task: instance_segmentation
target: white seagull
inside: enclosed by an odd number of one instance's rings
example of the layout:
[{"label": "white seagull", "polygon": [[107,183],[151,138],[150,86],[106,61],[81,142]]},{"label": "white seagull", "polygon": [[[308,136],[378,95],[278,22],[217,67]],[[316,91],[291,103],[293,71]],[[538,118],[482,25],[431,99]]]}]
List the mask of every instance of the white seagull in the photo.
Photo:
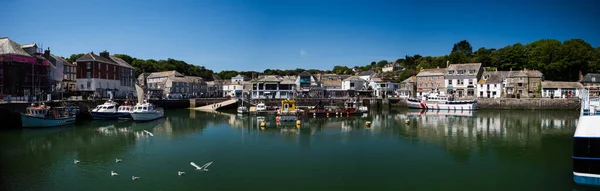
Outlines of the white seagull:
[{"label": "white seagull", "polygon": [[74,159],[74,164],[78,164],[80,161],[76,159]]},{"label": "white seagull", "polygon": [[121,162],[123,160],[121,159],[116,158],[115,161],[117,163]]},{"label": "white seagull", "polygon": [[118,174],[113,171],[111,171],[111,176],[117,176]]},{"label": "white seagull", "polygon": [[154,136],[153,133],[150,132],[146,130],[143,130],[144,132],[151,136]]},{"label": "white seagull", "polygon": [[136,180],[140,178],[138,177],[132,176],[132,180]]},{"label": "white seagull", "polygon": [[178,176],[180,176],[184,174],[185,174],[185,172],[179,171],[178,172]]},{"label": "white seagull", "polygon": [[190,162],[191,165],[197,168],[195,169],[198,170],[208,171],[208,166],[209,166],[214,162],[210,161],[212,162],[209,162],[203,165],[204,166],[199,166],[193,162]]}]

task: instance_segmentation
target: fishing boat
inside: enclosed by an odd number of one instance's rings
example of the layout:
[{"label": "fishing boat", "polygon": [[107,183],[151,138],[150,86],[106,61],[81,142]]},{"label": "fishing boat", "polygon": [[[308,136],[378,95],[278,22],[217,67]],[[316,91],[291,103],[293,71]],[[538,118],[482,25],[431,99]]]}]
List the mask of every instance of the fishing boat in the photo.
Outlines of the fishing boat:
[{"label": "fishing boat", "polygon": [[26,112],[21,114],[22,127],[52,127],[65,125],[72,124],[76,121],[76,116],[72,109],[68,107],[57,107],[53,108],[45,105],[35,106],[33,103],[32,106],[26,108]]},{"label": "fishing boat", "polygon": [[573,170],[573,179],[575,183],[580,184],[600,186],[600,154],[598,151],[600,148],[600,129],[598,125],[600,122],[600,98],[596,97],[591,99],[588,90],[583,90],[581,102],[581,111],[573,139],[573,154],[572,158]]},{"label": "fishing boat", "polygon": [[429,96],[425,96],[421,99],[409,98],[408,97],[407,102],[408,107],[414,109],[437,110],[477,110],[477,100],[466,100],[456,101],[450,100],[446,97]]},{"label": "fishing boat", "polygon": [[130,104],[126,101],[123,105],[119,106],[117,112],[119,113],[123,113],[123,116],[118,118],[121,119],[131,119],[131,112],[133,112],[134,106]]},{"label": "fishing boat", "polygon": [[97,120],[110,120],[122,118],[131,118],[130,113],[131,111],[126,112],[127,107],[122,107],[124,106],[119,107],[118,103],[115,102],[111,100],[109,100],[104,103],[91,110],[90,113],[93,118]]},{"label": "fishing boat", "polygon": [[354,115],[366,113],[368,112],[368,108],[365,106],[360,106],[360,104],[355,100],[345,101],[345,107],[343,112],[347,115]]},{"label": "fishing boat", "polygon": [[276,120],[277,122],[286,121],[294,121],[298,120],[298,116],[301,112],[296,108],[296,104],[295,100],[286,99],[281,101],[281,108],[277,110],[277,115]]},{"label": "fishing boat", "polygon": [[136,84],[136,91],[138,95],[138,103],[134,106],[133,110],[130,114],[134,121],[149,121],[161,118],[164,116],[164,112],[162,108],[157,107],[153,104],[149,103],[148,100],[144,99],[143,91],[141,87],[140,86]]},{"label": "fishing boat", "polygon": [[266,112],[267,110],[266,104],[262,102],[260,104],[259,102],[256,106],[256,112]]}]

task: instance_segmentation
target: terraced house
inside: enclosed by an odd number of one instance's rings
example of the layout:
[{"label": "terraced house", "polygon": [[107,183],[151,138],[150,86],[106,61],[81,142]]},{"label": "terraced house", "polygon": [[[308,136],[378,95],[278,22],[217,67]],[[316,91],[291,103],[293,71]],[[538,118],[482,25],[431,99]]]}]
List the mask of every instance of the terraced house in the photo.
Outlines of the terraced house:
[{"label": "terraced house", "polygon": [[436,94],[443,95],[445,94],[444,75],[446,71],[445,68],[441,68],[437,68],[427,69],[421,69],[416,76],[416,83],[417,89],[416,96],[422,96],[426,94]]},{"label": "terraced house", "polygon": [[519,71],[509,71],[507,79],[505,91],[507,97],[525,98],[532,97],[540,97],[542,77],[543,77],[542,73],[537,70],[532,70],[524,69]]},{"label": "terraced house", "polygon": [[135,94],[135,90],[134,86],[135,82],[135,78],[133,72],[134,68],[123,60],[110,56],[109,52],[104,51],[97,55],[92,52],[86,54],[76,60],[77,66],[76,65],[77,71],[77,90],[81,92],[85,96],[94,94],[98,96],[107,97],[111,92],[115,98],[116,97],[123,98],[129,95]]},{"label": "terraced house", "polygon": [[447,91],[447,95],[451,95],[457,97],[473,97],[477,91],[477,84],[482,75],[483,71],[481,63],[468,63],[466,64],[450,64],[446,69],[446,73],[444,76],[445,80],[444,81]]}]

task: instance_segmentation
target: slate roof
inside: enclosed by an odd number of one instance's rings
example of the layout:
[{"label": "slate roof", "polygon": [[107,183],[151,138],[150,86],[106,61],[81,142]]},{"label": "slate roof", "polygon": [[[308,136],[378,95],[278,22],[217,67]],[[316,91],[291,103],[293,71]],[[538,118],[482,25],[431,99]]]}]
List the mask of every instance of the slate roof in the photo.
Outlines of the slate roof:
[{"label": "slate roof", "polygon": [[112,64],[117,64],[117,63],[113,61],[95,54],[92,52],[90,52],[79,58],[75,61],[81,61],[92,60],[96,61],[101,62]]},{"label": "slate roof", "polygon": [[416,76],[412,76],[402,81],[402,83],[412,83],[416,82]]},{"label": "slate roof", "polygon": [[421,69],[421,71],[415,76],[435,76],[444,75],[446,72],[446,68],[433,68],[429,69]]},{"label": "slate roof", "polygon": [[281,77],[281,84],[295,84],[296,78],[296,76],[285,76]]},{"label": "slate roof", "polygon": [[259,75],[257,79],[254,81],[263,82],[279,82],[281,81],[280,76],[274,75]]},{"label": "slate roof", "polygon": [[358,76],[351,76],[347,78],[342,81],[365,81],[365,82],[367,81],[363,79]]},{"label": "slate roof", "polygon": [[172,71],[156,72],[151,73],[147,78],[152,78],[167,77],[172,75],[177,76],[182,76],[180,77],[184,76],[184,75],[174,70]]},{"label": "slate roof", "polygon": [[477,70],[481,69],[481,63],[466,63],[464,64],[450,64],[447,69],[450,70]]},{"label": "slate roof", "polygon": [[56,60],[63,62],[64,65],[70,66],[74,66],[74,65],[63,58],[62,57],[51,54],[49,55]]},{"label": "slate roof", "polygon": [[600,83],[600,73],[587,73],[587,74],[583,76],[583,78],[581,82],[584,83]]},{"label": "slate roof", "polygon": [[542,84],[542,88],[568,88],[579,89],[583,89],[584,87],[581,83],[577,82],[571,82],[553,81],[543,81]]},{"label": "slate roof", "polygon": [[373,70],[369,70],[367,71],[361,72],[357,75],[360,76],[368,76],[369,74],[369,76],[375,73]]},{"label": "slate roof", "polygon": [[493,84],[502,83],[504,79],[506,79],[510,72],[508,71],[487,71],[483,73],[482,78],[478,83],[481,84]]},{"label": "slate roof", "polygon": [[128,63],[122,59],[118,57],[114,56],[110,56],[110,57],[114,62],[118,64],[122,67],[133,69],[136,69]]},{"label": "slate roof", "polygon": [[511,78],[522,77],[533,77],[540,78],[544,75],[542,73],[537,70],[520,70],[518,71],[509,71],[509,73],[507,77]]},{"label": "slate roof", "polygon": [[4,38],[0,38],[0,55],[17,55],[29,57],[33,57],[20,47],[22,46],[20,45],[6,37],[2,37]]}]

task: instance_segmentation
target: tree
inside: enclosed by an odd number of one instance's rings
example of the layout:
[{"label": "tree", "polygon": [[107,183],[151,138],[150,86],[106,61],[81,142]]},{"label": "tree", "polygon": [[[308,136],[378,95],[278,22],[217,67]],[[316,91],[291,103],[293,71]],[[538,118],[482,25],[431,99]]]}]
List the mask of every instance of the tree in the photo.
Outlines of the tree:
[{"label": "tree", "polygon": [[484,47],[482,47],[473,53],[474,57],[474,62],[478,63],[482,63],[483,68],[484,67],[488,67],[492,65],[492,59],[491,54],[496,50],[494,49],[488,49]]},{"label": "tree", "polygon": [[386,60],[382,60],[378,62],[377,61],[376,67],[378,68],[382,68],[387,65],[388,65],[388,61]]},{"label": "tree", "polygon": [[71,63],[75,62],[77,59],[85,55],[84,53],[80,53],[78,54],[73,54],[68,58],[66,60]]},{"label": "tree", "polygon": [[333,70],[332,71],[333,73],[338,74],[352,74],[352,69],[351,69],[346,66],[341,66],[337,65],[339,66],[334,66]]},{"label": "tree", "polygon": [[459,42],[454,44],[452,49],[451,53],[456,53],[454,52],[462,53],[468,56],[470,56],[472,53],[472,47],[468,41],[467,40],[463,40]]}]

